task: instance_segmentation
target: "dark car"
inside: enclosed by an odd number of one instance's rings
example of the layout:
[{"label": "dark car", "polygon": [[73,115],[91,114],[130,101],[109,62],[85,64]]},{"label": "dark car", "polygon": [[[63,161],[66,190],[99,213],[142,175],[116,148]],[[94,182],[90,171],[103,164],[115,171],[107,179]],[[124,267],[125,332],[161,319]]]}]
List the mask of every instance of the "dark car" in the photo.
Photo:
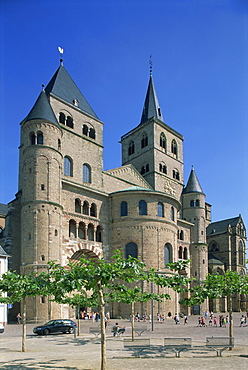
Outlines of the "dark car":
[{"label": "dark car", "polygon": [[42,335],[47,335],[51,333],[61,332],[64,333],[68,333],[70,334],[74,332],[74,328],[78,327],[77,326],[75,322],[71,320],[67,319],[61,319],[57,320],[52,320],[43,325],[38,326],[32,329],[35,334]]}]

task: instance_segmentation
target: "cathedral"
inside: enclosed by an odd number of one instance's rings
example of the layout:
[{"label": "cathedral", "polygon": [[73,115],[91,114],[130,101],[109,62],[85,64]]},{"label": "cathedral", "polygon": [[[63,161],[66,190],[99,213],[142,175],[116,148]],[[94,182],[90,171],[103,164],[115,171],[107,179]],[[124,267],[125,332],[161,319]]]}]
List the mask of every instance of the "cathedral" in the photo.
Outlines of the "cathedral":
[{"label": "cathedral", "polygon": [[[206,202],[206,197],[193,167],[187,179],[184,183],[183,135],[165,123],[157,96],[151,71],[140,122],[131,130],[121,136],[122,164],[117,168],[103,171],[103,123],[94,111],[65,68],[61,59],[59,67],[46,86],[42,90],[31,110],[20,124],[19,169],[18,192],[8,206],[5,225],[0,241],[9,257],[9,268],[22,273],[39,272],[45,270],[48,261],[55,260],[64,266],[72,259],[77,260],[83,255],[102,258],[108,262],[116,249],[122,250],[124,256],[130,255],[143,261],[148,268],[153,268],[159,272],[167,272],[166,264],[171,261],[190,259],[190,264],[185,273],[199,281],[204,280],[208,272],[224,273],[227,268],[245,274],[245,254],[246,232],[241,216],[223,221],[211,223],[211,205]],[[226,310],[226,303],[220,300],[188,308],[180,304],[180,295],[165,288],[154,287],[157,293],[170,293],[171,300],[155,303],[155,311],[165,315],[172,313],[199,314],[209,309]],[[29,299],[27,317],[31,323],[52,318],[73,317],[74,312],[69,307],[51,302],[47,297],[35,297]],[[130,306],[116,303],[108,306],[112,317],[129,317]],[[135,310],[147,315],[151,314],[151,302],[135,304]],[[234,303],[236,311],[245,308],[247,303],[239,297]],[[152,288],[143,282],[142,288],[147,291]],[[16,306],[12,311],[13,317],[20,308]]]}]

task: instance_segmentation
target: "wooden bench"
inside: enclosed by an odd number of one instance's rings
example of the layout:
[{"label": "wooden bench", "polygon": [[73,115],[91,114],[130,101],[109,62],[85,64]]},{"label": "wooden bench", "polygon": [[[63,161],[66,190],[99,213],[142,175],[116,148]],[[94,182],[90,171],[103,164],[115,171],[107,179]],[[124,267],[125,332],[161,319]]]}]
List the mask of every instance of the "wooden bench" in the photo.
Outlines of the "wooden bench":
[{"label": "wooden bench", "polygon": [[180,353],[183,351],[190,350],[192,347],[192,339],[190,338],[164,338],[164,345],[163,349],[168,350],[168,349],[173,351],[175,353],[176,357],[180,357]]},{"label": "wooden bench", "polygon": [[140,357],[141,352],[146,349],[149,349],[150,347],[150,339],[125,339],[123,340],[124,346],[124,348],[127,348],[133,350],[135,353],[135,357]]},{"label": "wooden bench", "polygon": [[98,337],[99,334],[101,334],[101,328],[99,327],[89,327],[89,333],[91,333],[95,335],[95,337]]},{"label": "wooden bench", "polygon": [[210,348],[216,351],[218,357],[222,357],[222,352],[228,348],[233,348],[234,346],[234,337],[207,337],[206,340],[206,347],[209,348]]},{"label": "wooden bench", "polygon": [[137,326],[134,326],[134,330],[136,334],[137,332],[138,336],[142,337],[141,336],[143,332],[147,331],[147,326],[139,326],[141,327]]}]

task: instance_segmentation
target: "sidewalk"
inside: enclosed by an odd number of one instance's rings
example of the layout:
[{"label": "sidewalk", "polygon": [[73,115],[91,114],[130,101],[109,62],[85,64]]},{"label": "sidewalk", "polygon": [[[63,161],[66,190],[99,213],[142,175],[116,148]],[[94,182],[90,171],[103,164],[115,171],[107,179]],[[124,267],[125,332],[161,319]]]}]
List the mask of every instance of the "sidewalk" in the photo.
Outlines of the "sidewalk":
[{"label": "sidewalk", "polygon": [[[37,325],[28,324],[27,335],[27,352],[21,352],[21,326],[15,324],[6,326],[4,333],[0,337],[0,368],[4,370],[49,369],[54,370],[58,369],[73,370],[100,370],[100,338],[95,339],[94,335],[88,333],[89,326],[95,326],[99,324],[81,320],[80,324],[81,334],[75,340],[73,335],[67,335],[55,334],[47,336],[37,336],[32,334],[32,328]],[[240,314],[235,314],[234,321],[235,348],[231,351],[227,350],[223,352],[223,357],[217,357],[215,351],[208,351],[202,350],[197,352],[193,350],[182,353],[180,358],[176,358],[173,353],[162,354],[158,353],[153,357],[149,357],[149,352],[140,358],[133,357],[133,351],[123,350],[123,339],[119,337],[113,337],[111,331],[112,325],[117,321],[121,325],[126,325],[125,339],[131,337],[131,327],[130,322],[124,320],[111,320],[111,325],[107,327],[107,370],[142,370],[147,369],[151,370],[170,369],[180,370],[203,369],[248,369],[248,327],[239,327],[239,320]],[[191,337],[194,344],[203,345],[207,336],[228,336],[228,328],[212,327],[197,327],[197,316],[188,318],[189,325],[175,325],[173,319],[166,319],[165,323],[155,323],[154,332],[150,331],[143,334],[141,338],[150,338],[152,344],[161,346],[164,337]],[[143,325],[149,328],[151,324],[140,322],[139,326]]]}]

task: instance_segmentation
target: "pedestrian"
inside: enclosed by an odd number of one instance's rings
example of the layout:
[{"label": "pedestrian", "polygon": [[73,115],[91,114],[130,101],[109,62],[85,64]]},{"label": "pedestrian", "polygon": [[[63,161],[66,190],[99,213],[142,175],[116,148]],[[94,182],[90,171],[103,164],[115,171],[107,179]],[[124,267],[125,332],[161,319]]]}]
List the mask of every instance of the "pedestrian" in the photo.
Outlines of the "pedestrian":
[{"label": "pedestrian", "polygon": [[187,315],[184,315],[184,325],[189,323],[186,321],[188,320]]},{"label": "pedestrian", "polygon": [[217,319],[218,318],[214,317],[214,327],[217,327]]},{"label": "pedestrian", "polygon": [[176,325],[179,324],[180,324],[178,314],[177,316],[177,312],[174,317],[174,320]]},{"label": "pedestrian", "polygon": [[16,317],[17,319],[17,324],[21,324],[21,320],[22,318],[20,313],[18,313]]},{"label": "pedestrian", "polygon": [[245,323],[245,319],[243,314],[240,319],[240,327],[243,327]]}]

